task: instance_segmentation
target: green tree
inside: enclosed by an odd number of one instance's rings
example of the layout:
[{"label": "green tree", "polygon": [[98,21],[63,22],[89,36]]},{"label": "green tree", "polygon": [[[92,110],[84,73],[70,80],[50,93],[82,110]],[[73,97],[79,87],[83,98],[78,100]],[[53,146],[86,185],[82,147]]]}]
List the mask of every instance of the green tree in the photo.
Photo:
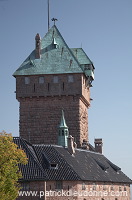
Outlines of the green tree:
[{"label": "green tree", "polygon": [[11,134],[7,134],[7,133],[3,131],[4,132],[0,132],[0,199],[3,200],[14,200],[17,198],[20,187],[18,183],[18,179],[22,177],[20,170],[19,172],[18,163],[25,164],[27,163],[27,158],[25,152],[16,145],[13,141]]}]

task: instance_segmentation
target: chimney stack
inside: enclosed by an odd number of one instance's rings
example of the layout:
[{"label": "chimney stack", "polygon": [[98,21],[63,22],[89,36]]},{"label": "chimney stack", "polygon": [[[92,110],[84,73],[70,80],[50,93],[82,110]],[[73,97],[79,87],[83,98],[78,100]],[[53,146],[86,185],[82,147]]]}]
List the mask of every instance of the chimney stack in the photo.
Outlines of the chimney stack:
[{"label": "chimney stack", "polygon": [[73,138],[70,134],[67,139],[68,141],[68,150],[71,155],[73,155],[75,152],[75,148],[77,148],[77,145],[74,141],[74,136]]},{"label": "chimney stack", "polygon": [[89,149],[89,144],[87,140],[85,139],[84,138],[82,145],[82,149],[90,150]]},{"label": "chimney stack", "polygon": [[40,59],[41,53],[41,44],[40,40],[41,40],[39,33],[38,32],[35,38],[36,43],[35,52],[35,57],[36,59]]},{"label": "chimney stack", "polygon": [[96,138],[94,142],[95,144],[95,151],[102,154],[102,147],[103,145],[102,138],[97,138],[97,140]]}]

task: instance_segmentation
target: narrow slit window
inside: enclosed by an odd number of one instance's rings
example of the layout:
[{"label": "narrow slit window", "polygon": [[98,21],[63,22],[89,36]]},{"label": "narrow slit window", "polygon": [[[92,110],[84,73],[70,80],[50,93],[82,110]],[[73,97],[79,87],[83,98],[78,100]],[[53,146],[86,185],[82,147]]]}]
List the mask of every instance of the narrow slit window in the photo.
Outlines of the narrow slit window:
[{"label": "narrow slit window", "polygon": [[50,83],[48,83],[48,92],[50,89]]},{"label": "narrow slit window", "polygon": [[34,93],[36,89],[35,83],[34,86]]},{"label": "narrow slit window", "polygon": [[65,90],[65,86],[63,81],[63,92]]}]

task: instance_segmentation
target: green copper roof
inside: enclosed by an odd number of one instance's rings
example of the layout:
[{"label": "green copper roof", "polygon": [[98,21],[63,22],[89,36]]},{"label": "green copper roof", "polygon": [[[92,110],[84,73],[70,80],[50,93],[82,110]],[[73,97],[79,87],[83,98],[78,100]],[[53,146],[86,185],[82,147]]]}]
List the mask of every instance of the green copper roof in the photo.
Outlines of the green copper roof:
[{"label": "green copper roof", "polygon": [[89,64],[94,64],[92,62],[86,54],[82,48],[71,48],[71,50],[76,58],[80,64],[80,65]]},{"label": "green copper roof", "polygon": [[59,132],[58,137],[58,145],[62,146],[67,147],[67,140],[69,133],[68,127],[67,127],[64,115],[64,111],[62,109],[62,114],[60,124],[58,128]]},{"label": "green copper roof", "polygon": [[16,71],[13,75],[13,76],[22,75],[32,75],[51,74],[55,74],[74,73],[80,73],[84,72],[85,73],[84,69],[84,65],[87,64],[93,64],[82,49],[70,49],[67,45],[56,26],[54,25],[48,32],[41,41],[41,55],[40,59],[35,59],[35,49],[28,57]]}]

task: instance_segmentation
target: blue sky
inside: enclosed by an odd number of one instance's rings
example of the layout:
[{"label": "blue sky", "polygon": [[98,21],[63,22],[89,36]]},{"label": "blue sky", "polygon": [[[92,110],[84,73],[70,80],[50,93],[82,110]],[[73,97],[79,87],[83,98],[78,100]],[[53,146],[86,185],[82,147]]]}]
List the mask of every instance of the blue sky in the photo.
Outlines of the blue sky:
[{"label": "blue sky", "polygon": [[[93,145],[94,138],[102,137],[104,142],[104,153],[111,161],[120,166],[125,173],[132,178],[132,92],[132,9],[132,0],[50,0],[50,18],[54,17],[58,19],[57,26],[69,47],[82,47],[93,62],[95,67],[95,80],[91,89],[91,97],[93,100],[89,111],[89,129],[90,141]],[[42,38],[47,32],[47,0],[0,0],[0,58],[1,62],[0,69],[0,89],[1,93],[0,98],[0,109],[1,113],[0,118],[0,131],[4,130],[9,133],[10,131],[15,136],[19,136],[19,105],[15,97],[15,78],[11,76],[14,72],[31,52],[35,46],[35,40],[34,40],[36,33],[40,33]],[[50,21],[50,27],[54,24]]]}]

